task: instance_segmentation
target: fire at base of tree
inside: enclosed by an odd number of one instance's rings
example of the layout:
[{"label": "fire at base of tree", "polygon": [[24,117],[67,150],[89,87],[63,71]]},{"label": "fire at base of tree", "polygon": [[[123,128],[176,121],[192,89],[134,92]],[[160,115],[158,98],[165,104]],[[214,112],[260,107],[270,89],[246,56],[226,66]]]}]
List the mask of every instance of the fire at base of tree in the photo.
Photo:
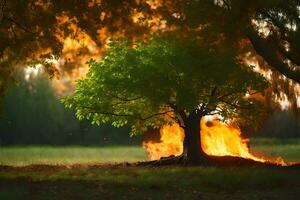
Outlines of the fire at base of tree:
[{"label": "fire at base of tree", "polygon": [[[252,154],[251,154],[248,143],[249,139],[243,138],[239,128],[228,124],[224,123],[217,119],[213,119],[203,118],[200,123],[201,123],[201,144],[202,148],[206,154],[214,156],[228,156],[239,157],[249,159],[260,162],[265,162],[272,163],[284,166],[289,165],[280,157],[274,158],[270,158],[258,157]],[[177,124],[163,126],[158,132],[153,131],[148,133],[144,136],[143,145],[144,148],[147,153],[150,160],[158,160],[164,157],[177,156],[181,155],[183,152],[184,130]]]}]

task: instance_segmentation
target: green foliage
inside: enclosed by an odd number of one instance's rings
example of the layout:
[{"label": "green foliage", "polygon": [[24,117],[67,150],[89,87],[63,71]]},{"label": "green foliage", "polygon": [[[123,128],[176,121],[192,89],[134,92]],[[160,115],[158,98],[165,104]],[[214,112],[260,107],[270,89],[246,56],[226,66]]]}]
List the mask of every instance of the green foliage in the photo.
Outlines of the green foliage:
[{"label": "green foliage", "polygon": [[255,105],[253,99],[245,99],[245,94],[253,90],[262,91],[266,88],[266,81],[258,74],[252,71],[249,67],[240,65],[234,58],[232,51],[223,51],[215,49],[207,45],[199,45],[197,40],[170,37],[164,38],[152,37],[148,43],[140,42],[134,45],[127,42],[114,42],[110,44],[110,48],[103,60],[98,62],[94,60],[89,61],[90,70],[87,77],[78,81],[74,95],[64,99],[63,103],[68,107],[76,109],[76,114],[79,119],[88,119],[97,125],[109,122],[118,127],[130,124],[133,134],[143,133],[148,128],[157,128],[163,124],[177,122],[183,119],[182,112],[188,115],[201,107],[203,115],[220,114],[226,118],[231,118],[241,111],[243,107],[251,108]]}]

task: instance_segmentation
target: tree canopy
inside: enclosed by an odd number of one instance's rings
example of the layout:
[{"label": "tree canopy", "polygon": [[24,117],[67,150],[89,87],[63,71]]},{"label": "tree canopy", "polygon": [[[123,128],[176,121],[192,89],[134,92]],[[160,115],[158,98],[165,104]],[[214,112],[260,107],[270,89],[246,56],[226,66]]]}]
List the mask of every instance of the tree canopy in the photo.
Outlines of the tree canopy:
[{"label": "tree canopy", "polygon": [[181,127],[185,125],[185,118],[195,111],[201,112],[202,116],[208,115],[219,114],[225,117],[235,117],[239,115],[250,116],[256,106],[255,99],[245,97],[246,94],[262,91],[266,88],[266,81],[262,76],[254,72],[249,66],[245,66],[232,56],[233,52],[216,49],[211,46],[200,44],[198,40],[171,37],[161,38],[153,37],[147,42],[132,43],[128,42],[111,42],[109,50],[103,59],[98,62],[94,60],[89,61],[90,70],[86,78],[79,80],[76,85],[76,92],[63,100],[65,105],[76,109],[78,119],[90,119],[93,123],[100,124],[110,122],[116,127],[127,125],[131,126],[133,134],[141,133],[150,128],[157,128],[166,123],[179,123]]},{"label": "tree canopy", "polygon": [[[161,34],[172,31],[176,34],[188,34],[192,37],[202,37],[206,40],[213,42],[224,40],[237,48],[242,44],[249,48],[242,48],[248,52],[253,52],[253,56],[257,56],[272,69],[299,83],[300,79],[299,68],[300,64],[299,55],[300,44],[298,39],[300,34],[299,27],[300,23],[299,12],[300,4],[298,0],[256,0],[250,1],[228,0],[181,0],[177,1],[167,0],[130,0],[126,1],[110,0],[83,0],[79,1],[75,0],[58,1],[54,0],[24,0],[20,1],[0,0],[0,55],[1,77],[0,88],[3,92],[13,76],[14,68],[24,65],[42,63],[50,74],[56,74],[57,70],[49,60],[61,56],[65,38],[69,37],[76,38],[82,33],[91,38],[99,48],[105,48],[107,39],[122,36],[133,39],[146,36],[153,32]],[[85,44],[79,52],[87,53]],[[76,65],[67,65],[63,70],[68,70]]]}]

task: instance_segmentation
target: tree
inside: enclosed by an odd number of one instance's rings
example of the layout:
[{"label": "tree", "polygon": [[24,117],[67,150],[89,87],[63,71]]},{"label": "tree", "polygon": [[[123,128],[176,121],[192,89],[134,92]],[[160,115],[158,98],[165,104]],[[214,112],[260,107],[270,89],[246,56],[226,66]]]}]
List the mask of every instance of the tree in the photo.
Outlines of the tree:
[{"label": "tree", "polygon": [[[205,38],[214,40],[222,38],[226,38],[237,47],[240,42],[246,39],[250,42],[250,48],[256,52],[272,68],[299,83],[300,79],[299,68],[300,64],[299,55],[300,44],[298,39],[300,34],[299,8],[300,4],[298,0],[254,0],[250,1],[228,0],[181,0],[177,1],[167,0],[148,1],[144,0],[130,0],[126,1],[110,0],[95,1],[87,0],[68,0],[62,1],[50,0],[44,1],[24,0],[20,1],[0,0],[0,72],[1,78],[0,89],[4,90],[6,85],[13,76],[13,67],[21,67],[24,63],[31,64],[42,63],[48,70],[49,74],[56,74],[57,70],[51,64],[49,59],[61,56],[65,38],[70,37],[78,39],[78,35],[83,32],[89,36],[100,48],[104,48],[107,39],[122,36],[129,38],[143,37],[153,32],[159,33],[172,32],[188,34],[195,36],[206,33]],[[82,46],[85,51],[87,46]]]},{"label": "tree", "polygon": [[76,85],[76,90],[73,95],[64,99],[63,103],[67,106],[76,109],[76,114],[79,119],[88,119],[99,125],[110,121],[115,127],[131,126],[131,134],[143,133],[149,129],[156,129],[165,124],[178,123],[184,130],[185,134],[183,155],[189,163],[195,164],[203,160],[205,154],[201,148],[200,133],[200,119],[207,115],[219,114],[228,119],[240,116],[248,117],[258,105],[254,99],[244,97],[248,93],[261,91],[265,90],[266,82],[259,74],[255,73],[247,66],[242,65],[239,61],[234,59],[233,52],[222,49],[217,49],[210,45],[199,44],[200,41],[173,37],[159,38],[155,37],[146,42],[141,42],[134,44],[127,42],[112,42],[110,48],[103,60],[98,62],[94,60],[89,61],[90,70],[86,78],[79,80]]}]

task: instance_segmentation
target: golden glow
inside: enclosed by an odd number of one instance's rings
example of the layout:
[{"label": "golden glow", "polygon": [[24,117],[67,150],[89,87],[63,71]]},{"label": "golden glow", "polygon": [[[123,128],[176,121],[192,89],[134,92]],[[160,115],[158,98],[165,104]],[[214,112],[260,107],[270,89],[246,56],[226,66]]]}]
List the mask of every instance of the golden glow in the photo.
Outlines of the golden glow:
[{"label": "golden glow", "polygon": [[161,7],[161,2],[162,4],[161,0],[146,0],[146,3],[150,5],[151,9],[155,9],[154,10],[160,7]]},{"label": "golden glow", "polygon": [[[120,30],[111,32],[108,27],[102,25],[98,27],[97,32],[93,37],[83,30],[78,24],[79,20],[75,17],[71,17],[65,12],[60,13],[62,14],[56,16],[56,20],[57,26],[54,34],[57,40],[62,44],[63,48],[60,57],[52,65],[55,69],[57,73],[55,73],[56,79],[52,79],[52,84],[58,96],[64,96],[70,94],[74,89],[74,84],[80,77],[84,77],[88,70],[88,66],[85,64],[91,57],[99,61],[107,49],[110,41],[116,38],[122,37],[126,37],[126,32],[122,27]],[[132,22],[138,26],[148,28],[150,32],[172,29],[174,27],[167,27],[167,22],[159,13],[147,14],[147,12],[143,12],[138,9],[132,9],[131,16]],[[148,4],[152,10],[157,9],[166,4],[169,8],[173,3],[172,1],[152,0],[136,0],[137,5],[142,2]],[[100,11],[98,20],[104,23],[114,17],[109,11]],[[88,0],[88,6],[91,7],[102,4],[102,0]],[[132,30],[133,40],[137,39],[141,30],[138,28],[137,32]],[[50,54],[54,49],[46,49],[39,53],[42,54]],[[114,26],[121,25],[122,19],[113,20]],[[34,3],[41,6],[47,6],[41,0],[39,0]],[[85,13],[83,17],[87,18],[88,17]]]},{"label": "golden glow", "polygon": [[[103,47],[99,47],[91,37],[86,33],[79,28],[76,23],[78,19],[74,18],[70,18],[64,15],[56,17],[58,25],[65,25],[66,23],[68,29],[74,33],[73,35],[66,35],[63,31],[58,29],[55,35],[56,35],[57,39],[62,43],[63,47],[62,52],[60,57],[57,61],[55,65],[59,72],[59,79],[52,79],[52,84],[57,95],[62,96],[69,94],[73,91],[75,81],[80,78],[85,76],[88,71],[88,67],[85,63],[91,58],[100,59],[103,52]],[[100,3],[96,0],[90,2],[94,3]]]}]

